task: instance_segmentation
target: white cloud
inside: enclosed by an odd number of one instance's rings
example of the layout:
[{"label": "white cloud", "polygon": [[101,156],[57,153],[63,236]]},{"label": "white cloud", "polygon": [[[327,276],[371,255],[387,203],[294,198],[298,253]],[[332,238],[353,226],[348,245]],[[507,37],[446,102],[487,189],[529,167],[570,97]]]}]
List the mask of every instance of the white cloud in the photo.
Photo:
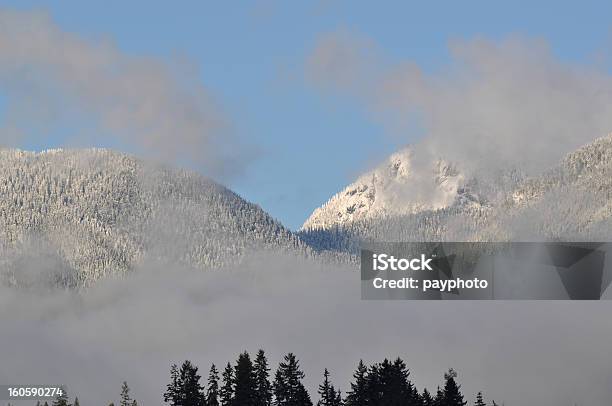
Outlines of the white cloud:
[{"label": "white cloud", "polygon": [[91,142],[124,146],[135,152],[159,159],[194,166],[208,174],[219,177],[230,175],[243,169],[245,151],[234,141],[229,124],[195,74],[187,69],[178,70],[156,58],[131,55],[121,51],[108,40],[101,41],[87,40],[63,30],[43,12],[20,12],[0,9],[0,85],[9,99],[0,142],[11,145],[19,145],[27,135],[41,140],[53,131],[49,128],[59,116],[67,116],[69,122],[78,128],[80,123],[87,122],[78,138],[81,145],[95,134],[103,139],[93,137]]},{"label": "white cloud", "polygon": [[412,61],[392,62],[371,41],[342,32],[323,36],[307,60],[307,77],[319,86],[347,93],[359,98],[384,119],[416,121],[426,132],[419,146],[419,153],[460,162],[464,167],[501,168],[512,166],[534,171],[545,168],[576,148],[612,131],[612,75],[596,67],[565,62],[555,57],[545,41],[514,37],[498,42],[481,39],[451,41],[450,47],[451,62],[436,73],[426,72]]}]

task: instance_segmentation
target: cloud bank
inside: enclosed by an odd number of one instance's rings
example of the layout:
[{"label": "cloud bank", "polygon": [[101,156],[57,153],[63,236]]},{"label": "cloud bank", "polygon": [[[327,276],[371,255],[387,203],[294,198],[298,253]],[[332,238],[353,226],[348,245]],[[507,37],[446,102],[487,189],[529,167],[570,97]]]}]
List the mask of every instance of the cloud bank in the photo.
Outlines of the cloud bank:
[{"label": "cloud bank", "polygon": [[[412,61],[393,61],[371,40],[343,31],[322,36],[307,59],[306,74],[308,79],[323,89],[343,92],[360,99],[390,125],[411,123],[423,129],[425,135],[417,147],[421,156],[440,157],[461,163],[464,167],[492,169],[518,167],[528,171],[546,168],[574,149],[612,131],[612,75],[599,67],[568,63],[557,58],[545,41],[514,37],[498,42],[482,39],[452,41],[449,46],[450,60],[448,65],[436,72],[428,72]],[[414,134],[406,138],[414,141]]]},{"label": "cloud bank", "polygon": [[121,381],[127,380],[140,404],[161,404],[161,395],[168,382],[169,364],[189,358],[199,366],[205,377],[211,362],[221,366],[245,349],[253,353],[260,347],[268,352],[273,369],[285,352],[296,352],[307,375],[306,383],[314,397],[324,368],[329,368],[335,383],[345,392],[359,357],[370,363],[397,356],[404,358],[420,391],[425,386],[434,391],[449,367],[457,368],[464,393],[471,404],[478,389],[484,391],[486,398],[518,406],[573,404],[607,404],[612,399],[609,350],[612,325],[606,321],[610,311],[610,302],[457,302],[396,302],[360,301],[360,273],[346,267],[327,266],[291,257],[258,255],[237,268],[206,272],[194,272],[151,263],[123,280],[107,280],[81,294],[69,291],[43,291],[0,288],[0,322],[2,326],[0,382],[7,384],[63,384],[85,404],[106,404],[117,400]]},{"label": "cloud bank", "polygon": [[[131,55],[121,51],[109,41],[88,40],[63,30],[43,12],[20,12],[0,9],[0,88],[8,100],[0,136],[0,144],[19,146],[27,136],[47,145],[50,134],[67,133],[65,122],[81,132],[76,137],[82,145],[87,138],[95,145],[122,147],[153,158],[196,167],[209,175],[220,177],[230,176],[242,170],[246,152],[234,141],[229,123],[195,74],[187,69],[177,69],[156,58]],[[63,117],[68,119],[58,125],[58,120]]]}]

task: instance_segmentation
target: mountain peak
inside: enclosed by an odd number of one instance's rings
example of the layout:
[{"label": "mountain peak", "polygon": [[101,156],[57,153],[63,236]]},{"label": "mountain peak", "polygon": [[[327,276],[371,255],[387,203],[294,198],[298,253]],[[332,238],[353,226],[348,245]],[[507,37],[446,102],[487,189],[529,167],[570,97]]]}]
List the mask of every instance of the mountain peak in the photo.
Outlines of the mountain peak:
[{"label": "mountain peak", "polygon": [[[57,276],[62,283],[86,286],[105,276],[120,275],[148,258],[200,268],[218,267],[235,261],[244,253],[255,248],[297,248],[302,245],[297,238],[255,204],[250,203],[223,186],[194,172],[148,163],[133,156],[106,149],[78,149],[31,152],[12,149],[0,149],[0,267],[0,278],[7,278],[12,284],[27,284],[27,274],[14,272],[23,268],[24,261],[32,264],[59,263],[69,277]],[[40,256],[31,258],[33,252]]]},{"label": "mountain peak", "polygon": [[408,214],[429,209],[436,209],[449,206],[454,202],[464,181],[463,176],[450,164],[442,160],[428,163],[424,166],[414,164],[414,151],[409,148],[404,148],[390,156],[377,167],[361,176],[354,182],[328,200],[324,205],[316,209],[303,225],[302,230],[324,229],[333,226],[371,218],[376,218],[394,215]]}]

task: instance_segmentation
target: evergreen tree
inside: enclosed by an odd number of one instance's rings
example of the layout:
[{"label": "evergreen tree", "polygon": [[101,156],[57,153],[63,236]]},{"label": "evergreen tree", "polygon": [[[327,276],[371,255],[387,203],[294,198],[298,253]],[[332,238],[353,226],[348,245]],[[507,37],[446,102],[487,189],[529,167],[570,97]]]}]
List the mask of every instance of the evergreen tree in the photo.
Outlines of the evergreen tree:
[{"label": "evergreen tree", "polygon": [[120,406],[132,406],[132,400],[129,393],[130,389],[126,381],[124,381],[121,388],[120,401]]},{"label": "evergreen tree", "polygon": [[478,392],[476,399],[475,406],[486,406],[486,403],[484,402],[482,392]]},{"label": "evergreen tree", "polygon": [[284,357],[284,361],[280,363],[277,371],[275,375],[275,380],[273,386],[273,390],[275,398],[275,405],[280,406],[312,406],[312,402],[308,393],[302,383],[305,374],[299,369],[299,363],[294,354],[290,353]]},{"label": "evergreen tree", "polygon": [[332,403],[332,399],[335,399],[335,391],[332,385],[329,380],[329,372],[327,368],[325,368],[324,373],[324,378],[323,382],[319,387],[318,392],[320,396],[320,399],[317,404],[319,406],[330,406]]},{"label": "evergreen tree", "polygon": [[370,366],[370,367],[368,372],[366,376],[366,393],[365,404],[369,406],[377,406],[382,405],[382,396],[383,390],[381,382],[380,371],[380,364],[374,364]]},{"label": "evergreen tree", "polygon": [[345,406],[362,406],[366,405],[367,397],[367,368],[361,359],[360,359],[357,369],[353,375],[355,381],[350,384],[352,390],[348,392],[346,398]]},{"label": "evergreen tree", "polygon": [[270,406],[272,402],[272,388],[269,379],[269,371],[268,362],[266,357],[264,351],[260,349],[257,354],[255,361],[255,374],[256,384],[257,406]]},{"label": "evergreen tree", "polygon": [[233,401],[234,393],[234,370],[228,362],[222,375],[223,384],[220,390],[220,400],[221,406],[231,406]]},{"label": "evergreen tree", "polygon": [[257,406],[256,379],[254,368],[249,355],[246,351],[239,355],[235,370],[234,400],[233,404],[236,406]]},{"label": "evergreen tree", "polygon": [[187,359],[180,368],[180,394],[181,402],[180,406],[202,406],[204,403],[204,389],[200,384],[200,375],[198,375],[198,368],[189,361]]},{"label": "evergreen tree", "polygon": [[339,390],[337,391],[332,384],[329,379],[329,372],[326,367],[324,374],[324,378],[323,382],[319,387],[318,392],[320,396],[320,399],[317,404],[319,406],[338,406],[342,404],[341,394]]},{"label": "evergreen tree", "polygon": [[411,387],[411,398],[414,405],[418,406],[422,406],[422,402],[421,395],[415,386],[410,383]]},{"label": "evergreen tree", "polygon": [[443,404],[444,398],[444,394],[440,387],[438,385],[437,389],[436,396],[433,403],[434,405],[435,406],[442,406]]},{"label": "evergreen tree", "polygon": [[219,393],[219,375],[217,370],[214,364],[212,364],[209,374],[208,381],[206,399],[206,406],[219,406],[219,399],[218,401]]},{"label": "evergreen tree", "polygon": [[342,406],[343,404],[341,391],[337,389],[335,398],[333,401],[332,406]]},{"label": "evergreen tree", "polygon": [[455,378],[457,377],[457,373],[453,369],[449,369],[448,373],[445,374],[445,384],[443,396],[443,406],[464,406],[468,403],[465,402],[463,396],[460,391],[460,386],[456,384]]},{"label": "evergreen tree", "polygon": [[428,390],[425,388],[420,398],[422,406],[434,406],[434,400]]},{"label": "evergreen tree", "polygon": [[375,404],[389,406],[410,406],[415,404],[412,394],[412,386],[408,378],[409,373],[404,362],[399,357],[392,363],[386,359],[380,364],[378,371],[378,381],[380,397]]},{"label": "evergreen tree", "polygon": [[66,391],[63,387],[60,394],[56,397],[56,398],[52,404],[52,406],[71,406],[68,401],[68,396]]},{"label": "evergreen tree", "polygon": [[168,403],[172,406],[181,406],[181,384],[180,380],[179,371],[177,365],[173,364],[170,371],[171,378],[170,382],[167,386],[167,390],[163,395],[164,402]]}]

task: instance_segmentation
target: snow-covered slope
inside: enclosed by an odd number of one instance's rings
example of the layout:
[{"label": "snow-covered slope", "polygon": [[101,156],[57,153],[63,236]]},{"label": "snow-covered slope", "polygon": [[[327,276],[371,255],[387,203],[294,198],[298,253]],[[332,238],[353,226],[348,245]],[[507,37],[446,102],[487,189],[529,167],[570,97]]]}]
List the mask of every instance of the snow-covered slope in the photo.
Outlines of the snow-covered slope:
[{"label": "snow-covered slope", "polygon": [[[447,165],[436,164],[435,168],[448,168],[440,171],[416,173],[410,166],[410,152],[402,151],[373,172],[363,176],[314,212],[306,222],[300,234],[302,239],[320,250],[343,250],[354,252],[362,240],[395,241],[434,241],[438,240],[457,241],[493,241],[547,239],[608,241],[612,236],[612,134],[596,140],[567,155],[558,165],[539,175],[526,176],[518,169],[486,173],[465,177]],[[436,197],[432,199],[415,199],[415,185],[420,185],[417,176],[421,176],[427,184],[435,184],[434,193],[416,196]],[[394,190],[389,199],[387,190]]]},{"label": "snow-covered slope", "polygon": [[391,156],[377,168],[361,176],[357,180],[335,195],[321,207],[316,209],[303,225],[301,230],[324,229],[361,220],[381,218],[389,216],[410,214],[447,207],[454,203],[459,199],[467,199],[467,201],[477,201],[474,197],[467,193],[464,187],[465,179],[453,166],[441,160],[429,163],[425,166],[415,165],[412,149],[406,148]]},{"label": "snow-covered slope", "polygon": [[257,206],[247,202],[226,188],[196,173],[148,164],[128,155],[101,149],[77,150],[55,150],[37,153],[3,148],[0,152],[0,276],[10,283],[18,284],[36,276],[25,272],[44,273],[46,268],[61,269],[68,271],[53,277],[65,284],[87,285],[104,276],[124,273],[139,263],[150,258],[203,268],[220,266],[234,260],[247,250],[255,248],[303,249],[297,238]]}]

